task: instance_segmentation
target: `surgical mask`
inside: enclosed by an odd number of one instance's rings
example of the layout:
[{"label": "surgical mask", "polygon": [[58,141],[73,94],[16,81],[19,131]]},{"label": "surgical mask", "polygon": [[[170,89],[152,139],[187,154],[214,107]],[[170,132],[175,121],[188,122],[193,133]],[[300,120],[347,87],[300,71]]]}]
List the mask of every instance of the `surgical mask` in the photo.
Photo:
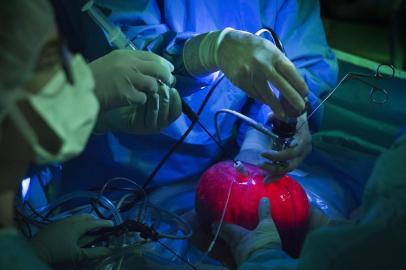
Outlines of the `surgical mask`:
[{"label": "surgical mask", "polygon": [[62,69],[53,77],[39,93],[35,94],[26,93],[26,91],[20,91],[21,95],[15,100],[22,99],[27,99],[34,110],[38,113],[48,126],[59,137],[61,144],[57,153],[52,153],[46,150],[39,142],[38,136],[33,128],[21,112],[14,100],[7,111],[10,118],[33,149],[37,163],[42,164],[65,161],[81,153],[85,146],[93,128],[97,118],[99,108],[99,104],[94,94],[95,83],[91,71],[81,56],[77,55],[72,58],[71,65],[72,74],[74,85],[69,84]]}]

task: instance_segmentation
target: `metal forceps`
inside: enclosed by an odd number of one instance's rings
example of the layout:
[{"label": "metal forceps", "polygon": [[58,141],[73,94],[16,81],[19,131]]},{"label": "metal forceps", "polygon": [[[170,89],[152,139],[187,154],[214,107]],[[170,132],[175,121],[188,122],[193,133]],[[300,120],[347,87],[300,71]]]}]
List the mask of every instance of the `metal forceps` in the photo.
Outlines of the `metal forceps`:
[{"label": "metal forceps", "polygon": [[347,73],[340,82],[339,85],[348,79],[355,79],[371,87],[369,94],[369,100],[376,104],[383,104],[387,103],[389,94],[387,90],[376,85],[364,79],[369,78],[377,80],[386,80],[393,79],[395,75],[395,70],[394,66],[385,64],[380,64],[377,68],[375,74],[356,73],[354,72]]},{"label": "metal forceps", "polygon": [[[307,119],[310,119],[315,113],[339,88],[346,80],[354,79],[359,81],[371,87],[369,94],[369,101],[370,101],[376,104],[383,104],[387,103],[389,94],[387,90],[369,82],[364,78],[368,78],[378,80],[386,80],[393,79],[395,75],[395,69],[393,65],[381,64],[377,67],[375,74],[370,74],[351,72],[347,73],[339,82],[334,88],[319,104],[308,116]],[[303,126],[302,125],[299,129]]]}]

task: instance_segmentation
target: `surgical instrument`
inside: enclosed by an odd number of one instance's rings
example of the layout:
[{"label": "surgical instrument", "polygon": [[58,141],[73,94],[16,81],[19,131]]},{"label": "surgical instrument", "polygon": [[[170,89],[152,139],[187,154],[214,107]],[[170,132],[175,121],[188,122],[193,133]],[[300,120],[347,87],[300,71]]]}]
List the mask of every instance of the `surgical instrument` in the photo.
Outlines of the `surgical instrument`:
[{"label": "surgical instrument", "polygon": [[[309,114],[308,119],[326,102],[345,81],[353,79],[357,80],[371,87],[369,94],[369,100],[376,104],[385,104],[388,100],[388,91],[385,89],[375,85],[363,79],[366,78],[370,78],[380,80],[384,80],[393,79],[395,75],[395,70],[394,66],[385,64],[379,64],[374,75],[362,73],[350,72],[345,75],[334,88],[319,104],[313,111]],[[383,99],[379,100],[376,96],[377,92],[383,95]]]}]

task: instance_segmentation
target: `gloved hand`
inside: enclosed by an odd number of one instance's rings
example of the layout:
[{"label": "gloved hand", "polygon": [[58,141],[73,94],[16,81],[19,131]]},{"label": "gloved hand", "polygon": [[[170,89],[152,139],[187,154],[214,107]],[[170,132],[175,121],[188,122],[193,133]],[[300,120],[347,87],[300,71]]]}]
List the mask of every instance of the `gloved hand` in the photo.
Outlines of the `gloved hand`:
[{"label": "gloved hand", "polygon": [[[278,152],[270,150],[262,152],[261,156],[269,160],[260,166],[269,171],[277,178],[297,168],[306,157],[312,150],[312,138],[309,130],[307,118],[307,114],[303,114],[302,116],[298,117],[296,134],[294,136],[289,148]],[[274,164],[268,161],[283,161],[287,162],[287,166],[279,166]],[[272,177],[265,180],[272,181]]]},{"label": "gloved hand", "polygon": [[[259,215],[259,223],[255,230],[251,231],[237,225],[231,224],[223,224],[220,233],[220,237],[227,243],[231,250],[238,267],[244,262],[254,253],[262,249],[275,248],[281,249],[281,241],[275,225],[271,217],[271,207],[268,198],[261,198],[258,209]],[[218,224],[214,224],[212,230],[212,231],[216,231],[218,227]]]},{"label": "gloved hand", "polygon": [[125,106],[105,112],[99,115],[99,118],[95,128],[95,133],[100,133],[108,131],[117,132],[141,134],[158,133],[179,117],[182,111],[181,99],[176,89],[171,88],[161,83],[158,88],[158,92],[148,97],[146,104],[142,105]]},{"label": "gloved hand", "polygon": [[[271,150],[272,144],[272,139],[266,135],[256,130],[252,129],[247,132],[246,137],[242,145],[239,153],[234,159],[242,161],[261,167],[269,172],[269,175],[265,178],[265,182],[270,182],[297,168],[300,164],[311,151],[312,147],[311,139],[312,139],[308,126],[306,115],[304,114],[298,118],[297,127],[297,132],[291,144],[291,147],[279,152]],[[287,167],[273,164],[272,161],[282,161],[287,162]]]},{"label": "gloved hand", "polygon": [[94,61],[89,64],[95,78],[96,84],[95,93],[100,103],[101,111],[105,111],[111,109],[123,106],[134,105],[142,105],[146,103],[147,97],[157,93],[159,86],[158,79],[166,84],[171,85],[175,82],[175,78],[171,73],[174,69],[173,65],[168,61],[161,57],[153,53],[144,51],[120,50],[114,50],[108,54]]},{"label": "gloved hand", "polygon": [[[79,242],[86,232],[95,229],[103,227],[110,227],[114,224],[110,221],[97,219],[93,216],[88,214],[83,214],[70,217],[66,219],[51,224],[42,230],[31,239],[30,243],[40,258],[45,262],[52,265],[55,264],[73,265],[87,259],[91,259],[106,256],[111,252],[108,248],[103,247],[85,248],[81,248]],[[82,243],[80,244],[84,245],[87,243]]]},{"label": "gloved hand", "polygon": [[291,116],[298,116],[305,110],[305,103],[304,98],[308,92],[307,86],[291,61],[283,55],[277,47],[269,41],[260,37],[247,32],[227,28],[222,31],[212,32],[194,37],[185,44],[183,58],[186,70],[192,75],[197,76],[203,75],[220,69],[233,84],[245,91],[247,95],[271,107],[274,113],[281,118],[285,118],[286,112],[271,87],[270,83],[276,87],[296,111],[296,115]]}]

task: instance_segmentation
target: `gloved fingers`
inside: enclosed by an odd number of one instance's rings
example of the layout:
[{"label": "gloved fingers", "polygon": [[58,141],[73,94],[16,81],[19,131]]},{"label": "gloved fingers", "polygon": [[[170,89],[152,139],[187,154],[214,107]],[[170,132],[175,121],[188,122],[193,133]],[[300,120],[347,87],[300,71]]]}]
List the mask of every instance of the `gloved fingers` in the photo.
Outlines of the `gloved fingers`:
[{"label": "gloved fingers", "polygon": [[[96,125],[94,129],[94,133],[99,134],[101,134],[107,132],[119,132],[121,127],[122,128],[126,129],[129,125],[130,121],[127,116],[126,112],[130,112],[129,107],[120,107],[109,111],[103,112],[99,114]],[[115,121],[112,119],[116,119]]]},{"label": "gloved fingers", "polygon": [[144,64],[139,67],[140,71],[144,74],[160,80],[164,83],[169,86],[173,85],[175,81],[175,77],[172,75],[170,67],[165,63],[159,62],[154,62],[150,61],[150,62],[145,61]]},{"label": "gloved fingers", "polygon": [[301,94],[302,98],[303,97],[307,96],[308,92],[308,88],[304,80],[301,75],[297,72],[296,68],[292,62],[284,56],[283,55],[279,57],[274,61],[274,65],[276,69],[293,87],[297,92]]},{"label": "gloved fingers", "polygon": [[108,248],[104,247],[96,247],[92,248],[83,248],[79,249],[77,260],[77,262],[83,262],[87,260],[90,260],[108,256],[108,255],[112,254],[112,250]]},{"label": "gloved fingers", "polygon": [[148,133],[144,125],[145,118],[146,112],[146,105],[142,105],[140,106],[128,106],[119,108],[100,115],[98,122],[101,120],[104,120],[104,126],[101,125],[105,131],[118,132],[123,132],[133,134],[143,134]]},{"label": "gloved fingers", "polygon": [[97,219],[96,217],[92,216],[92,218],[90,218],[86,217],[82,219],[77,221],[77,226],[76,224],[77,232],[79,235],[83,235],[87,232],[94,229],[105,227],[110,227],[114,226],[113,222],[111,220],[107,220]]},{"label": "gloved fingers", "polygon": [[296,145],[296,146],[289,148],[287,148],[281,151],[274,151],[272,150],[264,152],[261,153],[261,156],[272,161],[287,161],[292,159],[303,155],[304,153],[304,149],[303,145]]},{"label": "gloved fingers", "polygon": [[83,234],[79,239],[77,243],[78,247],[80,247],[80,248],[88,246],[91,243],[98,239],[98,235]]},{"label": "gloved fingers", "polygon": [[274,113],[275,114],[282,118],[286,117],[285,116],[285,113],[281,105],[276,96],[265,77],[266,76],[260,75],[252,79],[257,94],[261,97],[261,101],[271,107]]},{"label": "gloved fingers", "polygon": [[[231,83],[239,88],[246,93],[249,97],[257,100],[261,98],[257,95],[257,94],[254,88],[253,81],[254,81],[252,71],[250,74],[247,72],[241,71],[239,72],[233,76],[228,76]],[[247,76],[251,76],[248,79]]]},{"label": "gloved fingers", "polygon": [[114,104],[109,108],[110,110],[118,107],[130,105],[143,105],[146,103],[147,99],[147,94],[143,92],[140,91],[131,84],[129,84],[129,90],[124,93],[123,94],[123,99],[125,99],[118,104]]},{"label": "gloved fingers", "polygon": [[99,219],[95,216],[91,214],[88,214],[84,213],[86,214],[81,214],[73,215],[69,217],[66,219],[65,220],[77,221],[78,222],[95,221],[110,221],[108,220],[103,220]]},{"label": "gloved fingers", "polygon": [[264,179],[264,183],[267,184],[268,184],[277,180],[284,176],[286,172],[286,167],[289,165],[277,164],[268,162],[264,162],[260,167],[268,172],[268,174]]},{"label": "gloved fingers", "polygon": [[65,223],[74,224],[72,225],[84,224],[90,221],[93,221],[98,219],[94,216],[90,214],[79,214],[77,215],[73,215],[57,222],[53,224]]},{"label": "gloved fingers", "polygon": [[165,65],[169,68],[170,72],[174,72],[174,68],[173,64],[164,58],[152,52],[147,51],[143,51],[139,50],[140,51],[135,51],[134,57],[137,57],[135,58],[145,61],[149,61],[159,63],[163,65]]},{"label": "gloved fingers", "polygon": [[300,112],[304,111],[305,107],[305,102],[303,98],[290,84],[284,77],[280,75],[274,67],[270,65],[266,65],[262,64],[262,70],[269,81],[278,89],[280,93],[292,106],[296,111]]},{"label": "gloved fingers", "polygon": [[288,173],[294,170],[300,165],[303,160],[304,157],[302,156],[295,158],[289,161],[288,164],[285,169],[285,173]]},{"label": "gloved fingers", "polygon": [[266,197],[264,197],[260,199],[258,207],[259,221],[260,222],[264,220],[264,219],[268,219],[271,218],[271,207],[269,199]]},{"label": "gloved fingers", "polygon": [[272,237],[273,242],[280,242],[279,234],[278,234],[276,226],[273,220],[271,215],[272,207],[268,198],[264,197],[260,200],[258,208],[259,219],[259,223],[256,229],[255,230],[258,235],[263,234],[268,236],[269,237],[271,232],[273,232],[277,235],[272,235],[271,239]]},{"label": "gloved fingers", "polygon": [[158,124],[159,106],[159,96],[158,94],[154,94],[148,99],[144,109],[144,126],[149,130],[152,132],[158,132],[159,130]]},{"label": "gloved fingers", "polygon": [[140,71],[133,69],[133,73],[132,71],[131,74],[128,74],[127,77],[129,84],[139,91],[143,92],[148,95],[151,95],[157,93],[160,85],[156,78],[153,77],[142,73],[140,73]]},{"label": "gloved fingers", "polygon": [[158,93],[159,93],[159,106],[158,123],[158,127],[163,128],[167,126],[168,124],[168,120],[170,101],[170,92],[169,94],[170,89],[165,85],[161,85],[161,86]]},{"label": "gloved fingers", "polygon": [[303,160],[302,156],[290,160],[288,161],[283,165],[282,164],[266,163],[262,164],[261,167],[262,168],[267,171],[271,173],[264,178],[264,183],[267,184],[271,183],[279,179],[288,173],[294,170],[300,165]]},{"label": "gloved fingers", "polygon": [[168,122],[171,123],[174,121],[181,115],[182,111],[182,105],[181,98],[178,92],[175,88],[171,88],[169,89],[170,99],[170,104],[168,118]]},{"label": "gloved fingers", "polygon": [[260,249],[271,243],[280,245],[281,241],[279,233],[275,224],[272,218],[267,218],[260,222],[255,230],[257,238],[256,245],[255,249]]},{"label": "gloved fingers", "polygon": [[266,104],[265,100],[261,94],[261,92],[265,89],[261,89],[262,85],[257,86],[256,81],[257,72],[252,70],[253,69],[247,70],[243,70],[239,72],[233,80],[238,87],[244,91],[247,95],[248,96],[253,99],[259,101]]}]

